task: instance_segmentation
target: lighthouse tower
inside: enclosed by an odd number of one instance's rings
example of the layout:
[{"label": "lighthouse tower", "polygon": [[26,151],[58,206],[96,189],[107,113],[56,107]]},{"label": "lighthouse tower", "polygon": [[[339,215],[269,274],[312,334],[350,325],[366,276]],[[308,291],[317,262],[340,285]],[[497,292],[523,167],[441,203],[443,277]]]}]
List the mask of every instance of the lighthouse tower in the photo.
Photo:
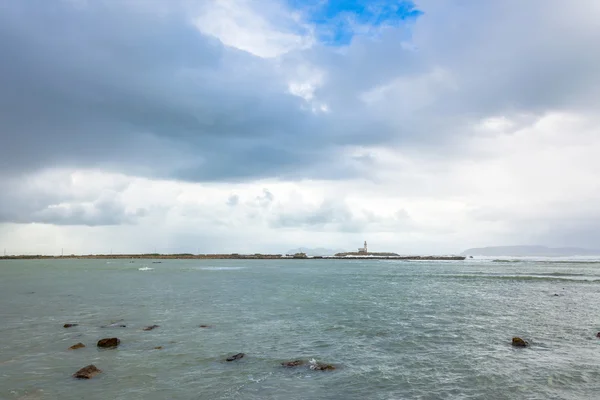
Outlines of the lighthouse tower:
[{"label": "lighthouse tower", "polygon": [[368,253],[367,241],[364,241],[364,247],[358,249],[358,252],[361,253]]}]

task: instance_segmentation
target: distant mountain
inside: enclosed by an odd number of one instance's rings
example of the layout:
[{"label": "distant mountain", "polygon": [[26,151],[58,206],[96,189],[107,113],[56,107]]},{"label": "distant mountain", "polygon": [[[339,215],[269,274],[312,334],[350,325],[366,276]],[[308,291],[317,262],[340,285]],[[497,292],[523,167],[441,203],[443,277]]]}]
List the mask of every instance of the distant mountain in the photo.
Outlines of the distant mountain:
[{"label": "distant mountain", "polygon": [[549,257],[572,256],[583,256],[600,255],[600,250],[588,249],[573,247],[554,248],[538,245],[520,245],[518,246],[497,246],[477,248],[472,248],[463,252],[462,255],[483,256],[536,256]]},{"label": "distant mountain", "polygon": [[304,253],[308,256],[332,256],[337,253],[345,252],[345,250],[341,249],[314,248],[306,248],[300,247],[302,248],[292,249],[288,250],[285,254],[289,254]]}]

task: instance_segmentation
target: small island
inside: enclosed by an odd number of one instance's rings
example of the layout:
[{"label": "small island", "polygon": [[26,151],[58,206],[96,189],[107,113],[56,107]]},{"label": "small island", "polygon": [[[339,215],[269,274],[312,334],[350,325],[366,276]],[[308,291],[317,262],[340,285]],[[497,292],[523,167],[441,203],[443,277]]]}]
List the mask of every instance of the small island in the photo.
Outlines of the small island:
[{"label": "small island", "polygon": [[254,259],[267,260],[282,260],[287,259],[291,260],[304,259],[310,260],[327,259],[359,260],[370,259],[411,260],[463,260],[467,257],[453,255],[443,256],[400,255],[396,253],[388,252],[369,252],[366,240],[363,247],[354,252],[337,253],[332,256],[309,256],[304,253],[286,254],[263,254],[259,253],[251,254],[241,254],[237,253],[227,254],[193,254],[189,253],[167,254],[154,253],[136,254],[98,254],[78,255],[74,254],[57,256],[47,255],[10,255],[0,256],[0,260],[49,259],[157,259],[235,259],[250,260]]}]

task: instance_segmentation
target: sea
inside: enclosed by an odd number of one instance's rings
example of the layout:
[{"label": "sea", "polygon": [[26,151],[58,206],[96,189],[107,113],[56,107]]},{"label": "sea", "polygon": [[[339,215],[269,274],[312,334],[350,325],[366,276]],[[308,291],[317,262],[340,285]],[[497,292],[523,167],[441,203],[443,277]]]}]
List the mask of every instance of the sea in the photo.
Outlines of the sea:
[{"label": "sea", "polygon": [[[600,399],[600,289],[600,259],[494,259],[475,258],[462,261],[336,260],[105,260],[71,259],[0,261],[0,399],[120,399],[124,400],[267,399]],[[103,372],[89,380],[76,380],[71,374],[92,363]],[[122,341],[116,349],[98,349],[98,339],[116,337]],[[529,348],[516,348],[510,344],[515,335],[530,342]],[[281,362],[303,360],[306,364],[288,369]],[[317,363],[331,364],[336,370],[315,370]],[[245,353],[243,358],[230,362],[224,360],[237,353]],[[87,347],[69,351],[69,347],[81,341]],[[155,324],[160,326],[148,332],[142,328]],[[79,324],[68,329],[62,326],[67,323]]]}]

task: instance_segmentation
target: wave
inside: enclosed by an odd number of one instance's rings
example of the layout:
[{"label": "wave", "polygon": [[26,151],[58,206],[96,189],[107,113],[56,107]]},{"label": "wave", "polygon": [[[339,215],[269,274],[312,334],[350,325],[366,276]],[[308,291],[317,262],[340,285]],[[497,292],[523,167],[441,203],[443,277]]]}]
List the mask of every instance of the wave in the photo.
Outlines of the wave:
[{"label": "wave", "polygon": [[247,268],[245,267],[201,267],[196,269],[211,271],[231,270],[239,270]]},{"label": "wave", "polygon": [[137,269],[140,271],[147,271],[152,270],[155,268],[146,267],[142,267]]},{"label": "wave", "polygon": [[540,274],[532,274],[494,275],[468,274],[457,274],[455,275],[445,275],[446,277],[458,279],[490,279],[505,280],[528,281],[565,281],[587,283],[600,283],[600,277],[597,276],[579,275],[570,274],[566,275]]},{"label": "wave", "polygon": [[[499,263],[524,263],[547,264],[572,264],[593,265],[595,264],[600,265],[600,261],[596,260],[541,260],[519,259],[495,259],[490,262]],[[482,261],[481,259],[476,261]]]}]

